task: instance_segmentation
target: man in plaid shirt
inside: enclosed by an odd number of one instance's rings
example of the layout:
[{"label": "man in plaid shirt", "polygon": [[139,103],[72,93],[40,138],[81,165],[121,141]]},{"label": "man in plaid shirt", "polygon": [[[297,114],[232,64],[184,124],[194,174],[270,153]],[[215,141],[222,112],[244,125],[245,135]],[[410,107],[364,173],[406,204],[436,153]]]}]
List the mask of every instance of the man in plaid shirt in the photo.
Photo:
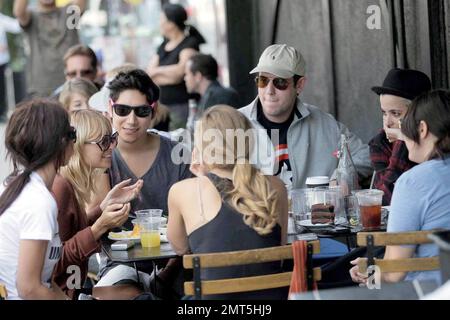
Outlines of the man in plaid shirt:
[{"label": "man in plaid shirt", "polygon": [[408,170],[416,164],[408,160],[408,151],[405,144],[402,140],[400,129],[400,121],[405,115],[412,100],[421,94],[431,89],[431,82],[427,75],[419,71],[413,70],[391,69],[383,82],[383,87],[373,87],[372,90],[380,96],[380,100],[381,110],[383,114],[383,130],[369,142],[371,159],[372,165],[375,169],[374,188],[384,191],[383,201],[383,205],[389,205],[390,203],[395,183],[402,173]]}]

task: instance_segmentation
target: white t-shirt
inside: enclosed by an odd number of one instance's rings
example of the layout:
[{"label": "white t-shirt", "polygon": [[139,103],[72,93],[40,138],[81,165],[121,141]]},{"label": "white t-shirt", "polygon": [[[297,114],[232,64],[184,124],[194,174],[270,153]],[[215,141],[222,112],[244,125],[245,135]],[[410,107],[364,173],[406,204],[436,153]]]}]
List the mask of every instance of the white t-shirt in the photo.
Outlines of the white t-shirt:
[{"label": "white t-shirt", "polygon": [[[41,178],[37,173],[33,172],[30,176],[30,180],[26,185],[20,194],[10,207],[0,216],[0,283],[5,284],[8,294],[8,299],[21,299],[18,295],[16,284],[20,240],[48,240],[48,244],[44,263],[41,278],[43,285],[50,287],[52,272],[56,263],[60,258],[62,246],[58,231],[57,214],[57,205],[52,195]],[[0,189],[0,195],[5,190],[3,183]]]}]

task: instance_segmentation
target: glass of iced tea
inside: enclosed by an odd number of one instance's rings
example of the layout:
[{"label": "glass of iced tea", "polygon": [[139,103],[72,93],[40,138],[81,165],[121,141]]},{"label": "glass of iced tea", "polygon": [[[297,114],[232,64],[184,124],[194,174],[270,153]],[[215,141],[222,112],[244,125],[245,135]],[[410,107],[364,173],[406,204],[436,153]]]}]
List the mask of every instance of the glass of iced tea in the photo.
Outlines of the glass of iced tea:
[{"label": "glass of iced tea", "polygon": [[364,230],[365,229],[375,229],[380,228],[381,222],[381,213],[382,199],[384,192],[380,190],[374,189],[369,189],[367,190],[363,190],[356,192],[356,196],[359,204],[360,218],[360,222]]}]

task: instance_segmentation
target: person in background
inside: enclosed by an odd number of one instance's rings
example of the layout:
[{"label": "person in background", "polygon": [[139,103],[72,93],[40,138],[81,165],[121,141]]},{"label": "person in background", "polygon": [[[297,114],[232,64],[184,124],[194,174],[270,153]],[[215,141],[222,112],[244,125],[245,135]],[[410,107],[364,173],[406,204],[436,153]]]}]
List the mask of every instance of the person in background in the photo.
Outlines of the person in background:
[{"label": "person in background", "polygon": [[[257,75],[255,79],[258,90],[258,97],[250,104],[240,110],[253,124],[256,129],[261,129],[266,131],[265,137],[259,137],[258,144],[267,145],[271,153],[266,157],[267,151],[259,146],[259,158],[251,160],[262,168],[266,174],[274,174],[280,177],[288,188],[305,188],[306,177],[317,176],[333,176],[338,164],[338,159],[333,155],[338,147],[342,133],[347,136],[351,155],[360,178],[367,178],[373,171],[370,162],[368,145],[365,144],[344,125],[315,106],[304,103],[300,98],[306,83],[306,63],[301,53],[294,48],[283,44],[271,45],[264,50],[256,67],[249,73]],[[270,138],[267,144],[267,137]]]},{"label": "person in background", "polygon": [[236,108],[240,107],[239,102],[239,97],[236,91],[231,88],[224,88],[218,81],[218,65],[213,56],[199,53],[190,58],[186,63],[185,76],[185,82],[188,93],[195,93],[200,94],[201,98],[198,103],[197,114],[200,117],[203,112],[208,108],[217,105],[228,105]]},{"label": "person in background", "polygon": [[8,299],[28,299],[32,300],[59,299],[69,299],[58,286],[51,283],[51,274],[61,255],[61,244],[57,219],[58,209],[51,191],[52,184],[59,168],[67,163],[73,152],[73,144],[76,138],[75,129],[70,126],[68,113],[56,102],[41,100],[34,100],[18,105],[11,117],[6,128],[5,143],[8,154],[13,163],[14,171],[0,186],[0,283],[5,284],[8,294]]},{"label": "person in background", "polygon": [[[98,67],[98,61],[95,52],[90,47],[79,44],[68,49],[63,58],[64,66],[65,81],[67,82],[74,79],[79,78],[85,79],[92,82],[97,87],[97,91],[101,89],[104,80],[98,77],[99,68]],[[53,96],[58,98],[65,84],[62,84],[53,92]]]},{"label": "person in background", "polygon": [[163,6],[161,15],[160,26],[164,41],[157,50],[157,54],[151,60],[146,71],[152,79],[161,89],[161,97],[160,102],[168,107],[170,111],[171,120],[170,129],[185,128],[188,116],[188,101],[190,97],[186,90],[184,79],[185,65],[189,58],[199,51],[199,46],[205,42],[203,36],[192,26],[185,24],[188,17],[186,11],[181,5],[168,3]]},{"label": "person in background", "polygon": [[[229,106],[218,106],[208,109],[197,123],[195,133],[195,147],[193,152],[191,170],[197,177],[176,183],[169,191],[169,205],[168,238],[174,249],[180,256],[187,253],[205,253],[244,250],[278,246],[286,243],[288,213],[287,208],[287,192],[282,181],[276,177],[264,175],[248,162],[254,140],[241,139],[238,135],[252,129],[252,125],[243,114]],[[262,275],[280,271],[280,266],[276,264],[230,267],[225,270],[209,270],[202,272],[202,278],[206,280]],[[287,299],[287,294],[277,289],[272,290],[211,297],[207,298],[262,299]],[[204,132],[214,132],[214,143],[209,139],[210,135]],[[235,133],[232,141],[228,140],[230,131]]]},{"label": "person in background", "polygon": [[[142,187],[142,180],[137,181],[134,185],[130,185],[130,180],[123,181],[110,190],[99,206],[90,210],[86,210],[86,206],[90,202],[92,195],[96,193],[95,182],[100,175],[111,166],[112,153],[117,144],[117,133],[113,135],[110,122],[98,112],[91,110],[80,110],[71,114],[71,125],[77,129],[77,138],[74,147],[74,153],[67,165],[61,168],[60,174],[56,175],[52,188],[58,207],[59,212],[58,216],[59,232],[63,246],[61,257],[53,273],[53,280],[72,297],[75,292],[67,287],[67,280],[73,275],[66,270],[73,265],[80,267],[81,273],[81,286],[87,278],[88,260],[90,256],[101,249],[100,237],[113,228],[121,226],[127,220],[130,209],[130,201],[137,197]],[[131,288],[127,287],[114,290],[121,298],[127,298],[128,294],[120,295],[120,289],[129,291],[136,296],[140,293],[137,288]],[[94,291],[94,296],[101,296],[102,292]],[[104,287],[104,291],[109,289]]]},{"label": "person in background", "polygon": [[405,115],[412,100],[424,92],[431,90],[431,82],[427,75],[417,70],[405,70],[396,68],[389,71],[381,87],[372,87],[373,91],[380,96],[380,104],[383,117],[383,129],[369,142],[371,162],[376,171],[375,174],[373,188],[384,191],[383,200],[383,205],[386,206],[390,205],[393,190],[395,183],[402,173],[412,168],[415,164],[408,159],[408,151],[401,137],[399,123]]},{"label": "person in background", "polygon": [[[25,34],[30,50],[29,56],[27,62],[27,91],[29,96],[34,96],[49,97],[64,81],[64,65],[61,63],[64,55],[69,48],[79,43],[78,31],[75,24],[73,27],[68,25],[68,21],[73,21],[74,17],[71,17],[72,12],[65,7],[57,8],[55,0],[38,0],[38,6],[37,10],[28,9],[28,0],[15,0],[13,11],[15,16],[18,20]],[[77,5],[82,14],[86,7],[86,0],[73,0],[67,5]]]},{"label": "person in background", "polygon": [[17,20],[5,15],[0,12],[0,122],[6,121],[8,103],[7,98],[6,86],[5,75],[5,71],[7,67],[10,60],[10,56],[9,51],[6,33],[20,34],[21,30],[20,26]]},{"label": "person in background", "polygon": [[65,83],[59,96],[59,101],[68,112],[71,113],[78,110],[89,109],[88,101],[92,95],[99,91],[94,84],[90,81],[82,78],[73,78],[75,79],[69,80]]},{"label": "person in background", "polygon": [[[439,229],[450,230],[450,190],[448,183],[450,176],[450,91],[438,90],[423,94],[415,99],[408,108],[407,113],[401,123],[401,130],[408,152],[409,160],[419,164],[403,173],[396,182],[393,194],[386,232],[400,232],[421,231]],[[393,259],[424,258],[438,256],[439,252],[436,244],[425,244],[416,246],[386,246],[385,260]],[[391,282],[421,280],[435,280],[439,285],[441,281],[440,270],[415,272],[382,273],[382,281]],[[360,273],[357,265],[358,259],[351,262],[355,266],[349,271],[353,281],[360,283],[366,283],[367,275]]]}]

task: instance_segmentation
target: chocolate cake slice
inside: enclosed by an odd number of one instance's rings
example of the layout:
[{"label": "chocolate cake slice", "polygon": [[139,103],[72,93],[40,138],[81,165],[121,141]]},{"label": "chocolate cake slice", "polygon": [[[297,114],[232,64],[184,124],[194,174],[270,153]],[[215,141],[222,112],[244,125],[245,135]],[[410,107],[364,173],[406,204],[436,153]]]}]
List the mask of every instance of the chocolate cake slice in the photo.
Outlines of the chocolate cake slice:
[{"label": "chocolate cake slice", "polygon": [[334,224],[335,215],[334,211],[334,207],[333,205],[325,204],[316,204],[311,206],[311,223],[314,224]]}]

